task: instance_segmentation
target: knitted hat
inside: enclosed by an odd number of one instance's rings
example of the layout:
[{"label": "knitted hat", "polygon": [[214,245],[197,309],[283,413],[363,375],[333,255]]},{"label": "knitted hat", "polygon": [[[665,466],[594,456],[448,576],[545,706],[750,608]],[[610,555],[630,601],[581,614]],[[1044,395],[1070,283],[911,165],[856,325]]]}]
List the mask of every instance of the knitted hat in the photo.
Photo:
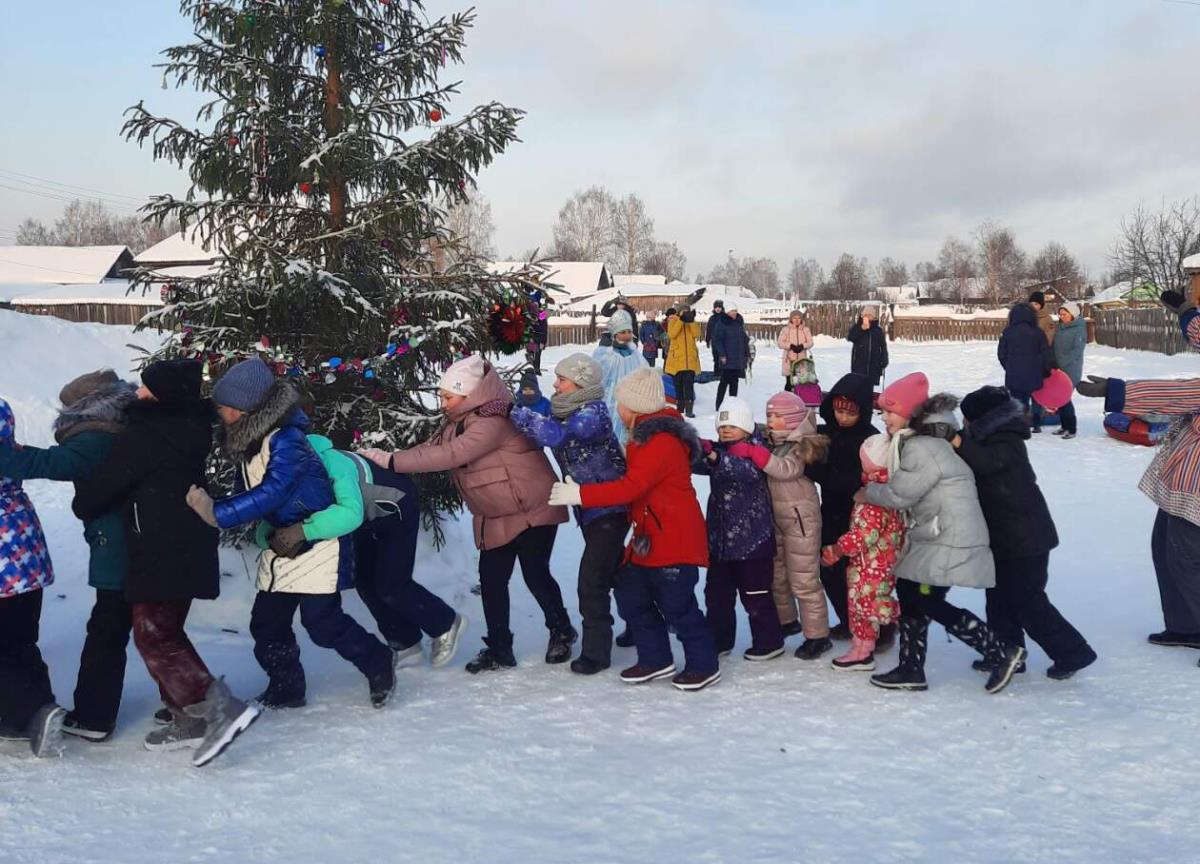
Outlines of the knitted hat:
[{"label": "knitted hat", "polygon": [[738,311],[738,307],[736,301],[731,301],[725,308],[726,313],[734,313]]},{"label": "knitted hat", "polygon": [[[202,364],[194,360],[168,360],[153,363],[143,369],[141,374],[142,382],[159,402],[168,404],[198,400],[201,394]],[[239,367],[235,367],[226,374],[226,378]],[[259,364],[266,368],[261,360],[256,360]],[[242,365],[253,361],[244,361]],[[267,369],[268,377],[271,372]]]},{"label": "knitted hat", "polygon": [[120,383],[120,379],[112,369],[102,369],[82,375],[65,385],[60,392],[59,400],[64,407],[69,407],[91,394],[110,386]]},{"label": "knitted hat", "polygon": [[1008,390],[1002,387],[990,386],[984,386],[970,393],[961,401],[960,408],[964,417],[968,422],[973,422],[986,415],[995,409],[1009,402],[1012,398]]},{"label": "knitted hat", "polygon": [[1043,292],[1039,291],[1034,291],[1029,295],[1028,302],[1031,303],[1036,303],[1045,306],[1045,296]]},{"label": "knitted hat", "polygon": [[809,409],[801,398],[788,391],[783,391],[773,395],[767,402],[767,414],[777,414],[784,419],[786,429],[790,431],[796,429],[799,425],[805,414]]},{"label": "knitted hat", "polygon": [[638,415],[650,414],[663,410],[666,406],[665,391],[660,371],[654,368],[642,367],[624,377],[616,386],[615,397],[617,404]]},{"label": "knitted hat", "polygon": [[835,411],[840,411],[857,414],[862,413],[859,404],[853,397],[842,394],[838,394],[833,396],[832,406]]},{"label": "knitted hat", "polygon": [[863,442],[859,452],[863,473],[870,475],[886,470],[888,465],[891,441],[887,434],[877,434],[869,437]]},{"label": "knitted hat", "polygon": [[560,361],[554,369],[556,375],[571,381],[582,388],[602,385],[602,371],[598,362],[588,355],[583,353],[574,353]]},{"label": "knitted hat", "polygon": [[487,367],[482,355],[475,354],[453,363],[443,374],[438,385],[440,390],[456,395],[465,396],[473,392],[477,386],[481,383],[487,372]]},{"label": "knitted hat", "polygon": [[622,309],[613,313],[608,322],[606,328],[608,333],[614,335],[623,331],[631,331],[633,326],[632,316],[628,312]]},{"label": "knitted hat", "polygon": [[[242,361],[230,368],[215,385],[213,391],[213,399],[216,404],[246,412],[254,411],[263,403],[275,383],[275,376],[262,359],[254,357]],[[154,388],[143,373],[143,379],[153,392]]]},{"label": "knitted hat", "polygon": [[1060,305],[1060,312],[1064,310],[1068,312],[1072,317],[1074,319],[1078,319],[1081,315],[1081,309],[1079,304],[1074,301],[1066,301]]},{"label": "knitted hat", "polygon": [[718,299],[713,301],[713,310],[720,309],[725,309],[724,300]]},{"label": "knitted hat", "polygon": [[730,426],[741,429],[749,434],[755,432],[755,426],[752,409],[747,402],[739,397],[730,397],[723,402],[722,406],[717,412],[715,424],[718,431],[721,427]]},{"label": "knitted hat", "polygon": [[537,375],[531,369],[524,372],[520,380],[519,389],[522,395],[528,390],[532,391],[533,397],[533,401],[537,401],[542,395]]},{"label": "knitted hat", "polygon": [[909,419],[929,398],[929,383],[927,378],[922,372],[914,372],[898,380],[884,390],[878,401],[879,408]]},{"label": "knitted hat", "polygon": [[861,313],[862,317],[870,317],[878,320],[879,312],[879,308],[877,304],[867,304],[863,306]]}]

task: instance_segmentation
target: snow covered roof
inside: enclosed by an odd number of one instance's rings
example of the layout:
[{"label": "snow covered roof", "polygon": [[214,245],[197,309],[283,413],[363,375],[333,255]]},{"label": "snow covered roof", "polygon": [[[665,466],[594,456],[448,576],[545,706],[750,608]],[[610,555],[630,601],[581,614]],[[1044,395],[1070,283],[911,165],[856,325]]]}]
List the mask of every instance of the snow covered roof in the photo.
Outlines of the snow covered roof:
[{"label": "snow covered roof", "polygon": [[0,246],[0,283],[40,284],[44,285],[98,283],[108,278],[118,278],[121,271],[134,265],[133,256],[126,246],[91,246],[75,247],[53,246]]},{"label": "snow covered roof", "polygon": [[[612,281],[603,262],[553,262],[542,262],[546,269],[545,283],[561,287],[565,292],[565,296],[560,295],[555,299],[560,305],[568,301],[590,296],[609,287]],[[527,266],[527,262],[493,262],[487,265],[487,269],[494,274],[502,274],[517,271]]]},{"label": "snow covered roof", "polygon": [[43,306],[81,304],[128,305],[143,305],[162,306],[161,295],[156,288],[145,294],[139,291],[129,295],[130,282],[124,279],[111,279],[99,283],[46,285],[42,284],[0,284],[0,302],[7,302],[14,306]]},{"label": "snow covered roof", "polygon": [[1131,281],[1122,281],[1106,288],[1092,297],[1090,303],[1095,304],[1139,302],[1157,302],[1159,294],[1158,289],[1150,283],[1145,283],[1138,285]]},{"label": "snow covered roof", "polygon": [[612,277],[614,286],[619,287],[627,285],[666,285],[666,277],[661,275],[645,274],[619,274]]},{"label": "snow covered roof", "polygon": [[1187,257],[1182,262],[1182,269],[1187,273],[1200,273],[1200,252]]},{"label": "snow covered roof", "polygon": [[220,257],[214,246],[202,243],[199,238],[198,229],[194,228],[187,231],[180,231],[145,250],[134,258],[139,265],[156,267],[181,265],[200,265],[213,263]]}]

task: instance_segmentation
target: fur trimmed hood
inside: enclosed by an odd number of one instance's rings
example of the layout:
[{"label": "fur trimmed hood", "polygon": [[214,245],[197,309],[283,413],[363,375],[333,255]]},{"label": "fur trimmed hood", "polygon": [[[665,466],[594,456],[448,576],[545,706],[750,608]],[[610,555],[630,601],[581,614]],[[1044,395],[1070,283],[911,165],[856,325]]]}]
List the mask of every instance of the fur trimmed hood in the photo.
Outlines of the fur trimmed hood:
[{"label": "fur trimmed hood", "polygon": [[964,434],[978,441],[985,441],[999,432],[1014,433],[1027,440],[1031,437],[1023,406],[1017,400],[1010,397],[1007,401],[993,408],[966,427]]},{"label": "fur trimmed hood", "polygon": [[228,459],[235,464],[240,464],[258,451],[264,438],[274,429],[287,425],[297,425],[302,429],[307,429],[310,421],[300,408],[304,398],[299,382],[291,378],[279,378],[258,410],[247,413],[235,423],[222,429],[220,440],[222,449]]},{"label": "fur trimmed hood", "polygon": [[125,381],[97,390],[63,408],[52,425],[56,442],[61,444],[75,436],[90,431],[97,431],[116,434],[124,428],[127,422],[127,410],[136,400],[136,386]]},{"label": "fur trimmed hood", "polygon": [[946,393],[940,393],[932,396],[916,411],[910,421],[909,428],[917,434],[950,440],[958,433],[960,424],[955,414],[959,401],[956,396]]},{"label": "fur trimmed hood", "polygon": [[671,408],[666,410],[641,417],[631,432],[631,440],[639,445],[645,445],[655,434],[666,433],[675,436],[687,445],[692,463],[700,461],[703,457],[703,451],[696,430]]}]

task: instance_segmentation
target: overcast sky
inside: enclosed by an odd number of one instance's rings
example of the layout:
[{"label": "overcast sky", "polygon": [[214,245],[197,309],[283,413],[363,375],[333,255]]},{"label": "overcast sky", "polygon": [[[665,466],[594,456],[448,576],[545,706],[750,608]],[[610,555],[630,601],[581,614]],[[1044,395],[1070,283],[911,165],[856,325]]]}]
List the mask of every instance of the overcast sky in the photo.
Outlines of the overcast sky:
[{"label": "overcast sky", "polygon": [[[493,205],[499,252],[509,256],[549,242],[556,211],[573,191],[595,183],[645,199],[660,238],[679,242],[693,275],[734,254],[775,257],[784,273],[793,257],[815,257],[828,268],[842,251],[914,262],[935,257],[946,234],[968,235],[986,217],[1010,225],[1031,253],[1051,238],[1067,244],[1098,278],[1122,216],[1138,206],[1200,194],[1200,1],[1176,0],[597,0],[481,0],[464,67],[447,70],[464,81],[459,107],[494,99],[527,110],[522,142],[484,173],[479,184]],[[0,122],[0,244],[25,215],[51,220],[63,202],[12,190],[11,171],[108,193],[137,196],[184,189],[182,178],[118,136],[123,108],[143,98],[155,112],[186,117],[196,104],[195,95],[162,90],[152,65],[160,48],[187,40],[190,32],[172,0],[60,0],[52,4],[0,2],[0,78],[6,86]],[[431,0],[432,13],[461,9],[465,4]]]}]

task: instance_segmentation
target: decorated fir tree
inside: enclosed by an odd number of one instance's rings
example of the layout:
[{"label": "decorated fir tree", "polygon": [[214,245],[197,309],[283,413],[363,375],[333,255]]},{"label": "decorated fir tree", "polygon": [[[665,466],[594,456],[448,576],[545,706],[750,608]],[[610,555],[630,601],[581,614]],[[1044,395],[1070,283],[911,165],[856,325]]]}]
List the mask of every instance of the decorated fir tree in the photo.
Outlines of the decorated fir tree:
[{"label": "decorated fir tree", "polygon": [[[429,436],[438,421],[430,394],[444,366],[469,352],[525,349],[538,319],[536,270],[493,276],[446,229],[446,210],[473,192],[476,173],[513,143],[522,112],[493,102],[456,116],[449,105],[457,86],[438,84],[448,64],[461,62],[471,11],[430,22],[418,0],[182,0],[181,11],[194,22],[196,42],[164,50],[163,80],[210,94],[193,127],[153,114],[141,103],[128,110],[124,135],[188,171],[192,183],[185,199],[158,195],[145,210],[154,221],[175,219],[222,254],[212,275],[167,281],[149,270],[136,273],[135,287],[162,292],[165,306],[142,324],[176,331],[162,352],[204,359],[211,380],[237,360],[258,353],[282,375],[303,376],[316,405],[316,426],[379,447],[407,447]],[[456,503],[453,488],[443,479],[423,489],[433,511]]]}]

